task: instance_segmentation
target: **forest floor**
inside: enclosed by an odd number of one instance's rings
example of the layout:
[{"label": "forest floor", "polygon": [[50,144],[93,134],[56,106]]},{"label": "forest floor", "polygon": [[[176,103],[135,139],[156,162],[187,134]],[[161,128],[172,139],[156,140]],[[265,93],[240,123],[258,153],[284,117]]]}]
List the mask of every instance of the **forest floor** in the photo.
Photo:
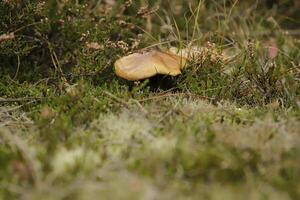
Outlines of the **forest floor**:
[{"label": "forest floor", "polygon": [[[269,5],[263,1],[204,1],[188,0],[168,1],[160,0],[138,1],[98,0],[86,1],[8,1],[0,1],[0,199],[48,200],[129,199],[204,199],[218,200],[247,199],[300,199],[300,9],[298,0],[282,1],[278,4]],[[205,52],[191,60],[179,76],[173,77],[160,75],[146,80],[131,82],[115,76],[113,64],[118,58],[143,49],[153,49],[164,51],[171,47],[185,48],[191,46],[204,47]]]}]

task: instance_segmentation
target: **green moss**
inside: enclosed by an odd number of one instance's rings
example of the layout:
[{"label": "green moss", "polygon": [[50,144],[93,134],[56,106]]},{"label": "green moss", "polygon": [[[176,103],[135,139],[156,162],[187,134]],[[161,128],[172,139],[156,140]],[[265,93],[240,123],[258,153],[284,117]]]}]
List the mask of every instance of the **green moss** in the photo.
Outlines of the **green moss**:
[{"label": "green moss", "polygon": [[[286,5],[295,5],[297,1],[281,2],[278,8],[268,9],[262,1],[257,4],[227,1],[223,4],[209,1],[198,7],[198,1],[150,1],[146,13],[140,14],[143,1],[81,1],[48,1],[44,4],[40,1],[0,1],[0,35],[14,32],[14,38],[0,42],[0,199],[96,199],[101,196],[105,199],[142,199],[151,197],[159,199],[243,199],[247,193],[250,199],[299,199],[299,99],[300,91],[299,76],[300,44],[296,35],[288,35],[283,31],[283,27],[297,26],[297,22],[288,21],[281,16],[288,14],[290,18],[298,14]],[[205,53],[189,61],[181,75],[176,77],[158,76],[138,82],[129,82],[114,75],[113,63],[119,57],[151,45],[157,45],[159,49],[166,49],[171,46],[183,47],[193,45],[207,48]],[[277,41],[278,55],[272,59],[268,57],[267,46],[271,40]],[[106,2],[115,2],[111,10]],[[97,44],[97,48],[88,47],[93,42]],[[194,18],[199,7],[198,19]]]}]

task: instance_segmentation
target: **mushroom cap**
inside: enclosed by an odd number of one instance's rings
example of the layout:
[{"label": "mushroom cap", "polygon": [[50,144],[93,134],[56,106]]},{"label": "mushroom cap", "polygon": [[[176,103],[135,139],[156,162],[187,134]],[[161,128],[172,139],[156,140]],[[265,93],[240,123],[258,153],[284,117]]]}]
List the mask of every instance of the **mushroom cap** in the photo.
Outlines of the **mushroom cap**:
[{"label": "mushroom cap", "polygon": [[186,62],[186,58],[170,53],[166,53],[155,50],[150,50],[152,51],[141,53],[135,53],[121,58],[116,61],[114,65],[115,67],[115,72],[118,76],[131,81],[139,80],[151,77],[157,74],[162,74],[174,76],[181,74],[181,69],[185,66]]}]

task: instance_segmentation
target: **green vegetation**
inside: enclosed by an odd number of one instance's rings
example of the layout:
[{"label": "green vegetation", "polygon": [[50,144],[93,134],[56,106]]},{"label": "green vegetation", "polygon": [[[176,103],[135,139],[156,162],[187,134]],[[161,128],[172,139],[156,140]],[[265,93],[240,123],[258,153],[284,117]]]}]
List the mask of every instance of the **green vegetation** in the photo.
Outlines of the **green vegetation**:
[{"label": "green vegetation", "polygon": [[[70,1],[4,0],[0,2],[0,199],[47,199],[51,200],[86,199],[294,199],[300,199],[300,47],[299,20],[300,7],[297,0],[288,0],[273,4],[268,1],[210,1],[182,0],[174,1],[152,0],[146,1],[114,0]],[[176,77],[158,76],[139,82],[129,82],[114,76],[113,62],[121,56],[144,49],[154,48],[164,50],[172,46],[183,48],[190,46],[205,47],[206,51],[191,60],[181,75]]]}]

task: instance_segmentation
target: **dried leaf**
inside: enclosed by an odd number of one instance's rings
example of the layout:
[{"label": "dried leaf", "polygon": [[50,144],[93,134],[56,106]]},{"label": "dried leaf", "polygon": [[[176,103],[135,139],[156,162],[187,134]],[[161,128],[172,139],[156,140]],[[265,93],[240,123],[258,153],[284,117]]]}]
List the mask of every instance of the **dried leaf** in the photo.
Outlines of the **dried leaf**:
[{"label": "dried leaf", "polygon": [[12,33],[8,33],[0,35],[0,42],[7,41],[7,40],[11,40],[15,39],[15,36],[13,32]]},{"label": "dried leaf", "polygon": [[277,57],[278,53],[278,49],[277,44],[275,40],[276,39],[271,39],[270,42],[268,49],[268,57],[271,59],[273,59]]},{"label": "dried leaf", "polygon": [[90,43],[86,43],[86,47],[89,49],[96,50],[100,50],[101,49],[102,50],[104,48],[102,44],[101,46],[100,44],[96,42],[92,42]]}]

